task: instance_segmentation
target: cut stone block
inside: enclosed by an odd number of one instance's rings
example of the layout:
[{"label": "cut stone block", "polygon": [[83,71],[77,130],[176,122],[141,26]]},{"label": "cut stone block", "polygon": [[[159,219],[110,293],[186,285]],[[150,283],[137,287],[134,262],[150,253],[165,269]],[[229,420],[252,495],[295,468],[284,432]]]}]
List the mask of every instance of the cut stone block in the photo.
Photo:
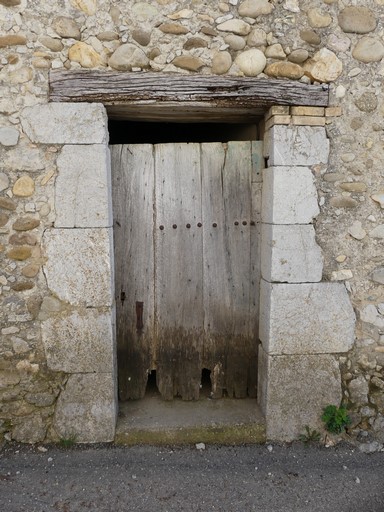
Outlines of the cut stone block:
[{"label": "cut stone block", "polygon": [[325,127],[295,126],[274,125],[270,130],[270,141],[269,166],[310,166],[321,163],[325,164],[328,163],[329,151],[329,141],[326,136]]},{"label": "cut stone block", "polygon": [[46,230],[43,238],[44,248],[47,260],[44,266],[44,271],[49,289],[60,299],[73,305],[78,305],[88,307],[110,307],[113,301],[113,259],[112,228],[95,228],[93,229],[54,229]]},{"label": "cut stone block", "polygon": [[105,312],[94,309],[83,309],[64,317],[52,317],[42,323],[42,337],[46,355],[48,368],[55,371],[61,371],[69,373],[114,372],[114,349],[113,322],[111,312]]},{"label": "cut stone block", "polygon": [[78,374],[70,375],[64,389],[59,396],[56,407],[53,424],[57,434],[61,438],[75,437],[76,442],[85,443],[109,442],[114,439],[117,411],[116,386],[114,376],[108,373],[98,374]]},{"label": "cut stone block", "polygon": [[111,191],[111,176],[109,148],[105,145],[68,145],[63,147],[57,161],[58,173],[55,189],[56,227],[112,227]]},{"label": "cut stone block", "polygon": [[283,284],[271,283],[261,280],[260,297],[260,337],[265,351],[269,354],[314,354],[347,352],[351,349],[354,341],[354,333],[355,315],[344,284],[335,282],[328,282],[308,284]]},{"label": "cut stone block", "polygon": [[262,212],[262,222],[274,224],[309,224],[319,213],[319,208],[317,198],[317,190],[311,170],[305,167],[272,167],[263,170]]},{"label": "cut stone block", "polygon": [[51,103],[47,104],[41,104],[31,107],[27,107],[22,111],[21,118],[22,128],[31,141],[36,143],[53,144],[100,144],[108,142],[107,118],[106,110],[102,104],[92,103]]},{"label": "cut stone block", "polygon": [[317,244],[315,238],[315,231],[313,225],[282,225],[262,224],[262,231],[261,254],[261,266],[262,276],[266,281],[275,282],[300,283],[307,282],[321,282],[323,265],[320,247]]},{"label": "cut stone block", "polygon": [[324,408],[330,404],[339,405],[342,397],[341,380],[339,365],[334,356],[330,355],[290,355],[278,356],[268,355],[260,346],[259,355],[259,376],[258,401],[266,420],[266,435],[269,440],[287,442],[297,440],[300,434],[305,433],[305,426],[309,425],[311,429],[322,430],[321,414]]}]

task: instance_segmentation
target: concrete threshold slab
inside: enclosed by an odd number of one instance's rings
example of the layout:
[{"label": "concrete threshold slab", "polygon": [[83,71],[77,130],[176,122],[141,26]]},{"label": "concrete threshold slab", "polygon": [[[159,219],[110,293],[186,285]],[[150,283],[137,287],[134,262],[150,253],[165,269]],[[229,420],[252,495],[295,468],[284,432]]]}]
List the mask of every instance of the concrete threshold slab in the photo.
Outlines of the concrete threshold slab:
[{"label": "concrete threshold slab", "polygon": [[119,403],[119,412],[115,440],[116,444],[127,445],[150,444],[155,445],[178,444],[191,444],[201,442],[213,444],[224,444],[229,445],[240,444],[261,443],[265,442],[265,422],[255,399],[231,399],[225,398],[218,400],[204,398],[194,402],[188,402],[177,399],[170,401],[163,401],[160,396],[150,396],[140,400]]}]

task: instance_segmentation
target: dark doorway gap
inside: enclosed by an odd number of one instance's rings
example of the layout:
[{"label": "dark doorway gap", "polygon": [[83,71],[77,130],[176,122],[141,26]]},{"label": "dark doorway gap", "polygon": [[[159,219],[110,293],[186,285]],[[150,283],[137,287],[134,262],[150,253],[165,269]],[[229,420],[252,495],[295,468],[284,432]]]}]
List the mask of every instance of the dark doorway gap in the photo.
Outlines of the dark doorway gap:
[{"label": "dark doorway gap", "polygon": [[109,120],[109,128],[110,144],[143,144],[148,143],[152,144],[182,142],[188,143],[219,142],[257,140],[258,138],[257,124],[212,123],[160,123],[121,121]]},{"label": "dark doorway gap", "polygon": [[202,371],[201,379],[200,392],[200,398],[205,397],[211,398],[212,396],[212,389],[211,374],[211,370],[207,369],[208,368],[203,368]]},{"label": "dark doorway gap", "polygon": [[156,375],[156,370],[152,370],[152,371],[148,373],[148,378],[146,390],[146,396],[150,396],[152,397],[156,396],[160,396],[160,393],[157,386]]}]

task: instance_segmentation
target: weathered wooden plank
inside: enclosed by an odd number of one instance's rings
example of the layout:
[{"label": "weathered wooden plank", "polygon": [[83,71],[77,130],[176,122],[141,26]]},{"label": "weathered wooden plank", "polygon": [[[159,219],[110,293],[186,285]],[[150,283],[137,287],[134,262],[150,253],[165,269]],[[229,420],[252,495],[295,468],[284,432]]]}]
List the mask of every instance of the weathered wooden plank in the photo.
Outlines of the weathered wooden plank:
[{"label": "weathered wooden plank", "polygon": [[252,213],[252,198],[251,187],[252,165],[251,142],[229,142],[227,150],[223,144],[202,144],[202,163],[204,230],[204,299],[205,325],[204,364],[211,370],[212,392],[215,397],[221,397],[225,388],[229,396],[243,397],[256,394],[255,381],[257,365],[255,365],[256,350],[254,324],[257,305],[254,295],[258,283],[251,274],[254,265],[258,263],[251,254],[252,246],[251,239],[255,237]]},{"label": "weathered wooden plank", "polygon": [[181,396],[184,400],[198,399],[201,376],[201,361],[203,326],[202,276],[202,236],[200,162],[198,144],[175,143],[155,145],[156,187],[155,251],[156,259],[155,294],[157,329],[157,382],[160,393],[166,399],[171,399],[175,396]]},{"label": "weathered wooden plank", "polygon": [[151,350],[154,336],[154,300],[153,283],[154,269],[153,246],[153,219],[154,173],[153,146],[149,145],[121,146],[111,146],[113,186],[115,263],[116,285],[117,340],[119,384],[119,396],[121,400],[142,398],[145,393],[148,373],[154,366]]},{"label": "weathered wooden plank", "polygon": [[250,232],[255,227],[251,225],[251,174],[252,166],[250,142],[229,142],[223,174],[223,185],[224,205],[226,217],[226,233],[228,252],[226,267],[226,275],[231,293],[232,323],[232,341],[228,343],[227,362],[227,377],[226,382],[228,395],[240,398],[247,396],[248,374],[247,370],[250,346],[250,244]]},{"label": "weathered wooden plank", "polygon": [[109,71],[99,71],[83,70],[65,71],[55,70],[50,72],[49,80],[50,86],[50,101],[91,102],[100,102],[107,105],[122,105],[135,107],[137,115],[143,109],[153,106],[153,115],[158,115],[157,107],[169,112],[169,106],[177,104],[188,113],[188,105],[194,105],[201,109],[203,104],[207,110],[214,108],[234,109],[238,111],[263,110],[273,105],[328,106],[329,85],[310,85],[295,81],[242,77],[202,75],[188,75],[153,73],[128,73]]},{"label": "weathered wooden plank", "polygon": [[248,375],[248,396],[253,397],[257,397],[257,377],[258,357],[259,341],[258,337],[259,329],[259,300],[260,290],[261,268],[260,263],[261,259],[260,249],[261,233],[260,227],[261,223],[262,171],[265,166],[265,161],[263,155],[263,141],[251,141],[252,172],[251,196],[252,210],[251,217],[254,223],[250,233],[250,274],[249,281],[250,285],[249,312],[249,338],[250,344],[249,348]]},{"label": "weathered wooden plank", "polygon": [[226,251],[225,242],[225,219],[223,191],[223,171],[226,153],[222,143],[201,144],[202,203],[203,219],[204,226],[203,235],[203,289],[204,311],[204,339],[203,366],[211,371],[212,397],[221,398],[226,387],[225,381],[226,373],[226,338],[230,329],[229,324],[231,313],[230,295],[225,274]]}]

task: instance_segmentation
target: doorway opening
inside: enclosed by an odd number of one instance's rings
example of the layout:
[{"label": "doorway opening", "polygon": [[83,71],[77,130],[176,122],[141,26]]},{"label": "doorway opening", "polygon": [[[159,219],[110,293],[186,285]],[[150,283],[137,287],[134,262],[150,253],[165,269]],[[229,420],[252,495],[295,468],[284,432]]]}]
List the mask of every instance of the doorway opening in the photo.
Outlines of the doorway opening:
[{"label": "doorway opening", "polygon": [[146,123],[111,120],[109,125],[112,160],[117,318],[117,341],[119,396],[120,401],[139,399],[157,392],[166,401],[179,397],[187,401],[202,398],[257,398],[258,307],[260,271],[259,254],[259,218],[261,206],[261,170],[264,166],[258,124],[176,123]]},{"label": "doorway opening", "polygon": [[171,142],[183,142],[188,143],[241,141],[252,140],[258,140],[259,131],[257,123],[219,123],[199,122],[177,123],[151,122],[139,122],[123,120],[114,120],[110,119],[108,125],[110,141],[110,145],[121,144],[142,144],[146,143],[155,144]]}]

